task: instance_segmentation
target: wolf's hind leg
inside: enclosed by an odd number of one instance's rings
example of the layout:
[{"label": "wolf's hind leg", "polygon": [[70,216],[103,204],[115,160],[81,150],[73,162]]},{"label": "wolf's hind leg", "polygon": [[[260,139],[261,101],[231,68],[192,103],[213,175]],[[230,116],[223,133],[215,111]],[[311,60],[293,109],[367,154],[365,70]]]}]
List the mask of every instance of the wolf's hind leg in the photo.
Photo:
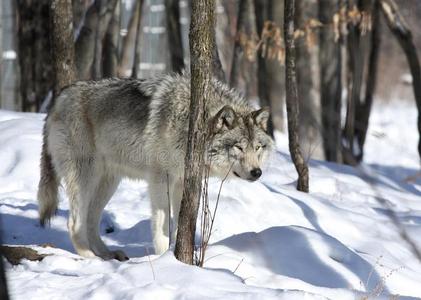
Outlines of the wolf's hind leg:
[{"label": "wolf's hind leg", "polygon": [[64,177],[67,192],[69,199],[70,213],[68,223],[69,232],[74,247],[78,254],[85,257],[95,257],[95,253],[90,248],[87,229],[88,229],[88,215],[89,203],[96,188],[98,180],[93,169],[93,159],[83,158],[79,158],[78,160],[72,161],[72,164],[67,164],[67,173]]},{"label": "wolf's hind leg", "polygon": [[109,201],[117,188],[121,178],[119,178],[109,174],[104,174],[99,181],[95,192],[92,196],[89,207],[88,218],[88,239],[92,250],[95,254],[104,259],[112,259],[114,258],[121,261],[129,259],[123,251],[110,251],[101,239],[99,229],[100,222],[102,213],[106,205]]}]

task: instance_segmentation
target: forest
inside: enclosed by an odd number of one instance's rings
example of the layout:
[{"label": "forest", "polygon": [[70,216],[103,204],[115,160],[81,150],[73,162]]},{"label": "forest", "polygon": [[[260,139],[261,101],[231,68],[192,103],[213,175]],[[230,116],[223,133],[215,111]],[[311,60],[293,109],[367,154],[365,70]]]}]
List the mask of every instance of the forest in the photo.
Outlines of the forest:
[{"label": "forest", "polygon": [[[0,227],[2,263],[1,299],[101,298],[118,299],[419,299],[421,276],[421,66],[420,0],[1,0],[0,7],[0,161]],[[138,176],[135,169],[145,168],[146,177]],[[75,174],[69,161],[79,168]],[[110,169],[117,174],[107,178]]]}]

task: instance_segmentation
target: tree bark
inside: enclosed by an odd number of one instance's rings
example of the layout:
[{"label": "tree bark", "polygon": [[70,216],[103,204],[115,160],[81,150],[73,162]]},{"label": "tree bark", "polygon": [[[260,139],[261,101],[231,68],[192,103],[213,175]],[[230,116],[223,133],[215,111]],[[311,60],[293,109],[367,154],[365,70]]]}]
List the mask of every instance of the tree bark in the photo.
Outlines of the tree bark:
[{"label": "tree bark", "polygon": [[95,41],[95,48],[93,64],[92,73],[92,77],[96,80],[102,78],[103,72],[102,68],[103,54],[103,42],[111,20],[114,14],[115,8],[117,4],[118,0],[96,0],[99,4],[99,14],[98,23],[96,28]]},{"label": "tree bark", "polygon": [[136,42],[138,21],[139,15],[139,10],[140,12],[139,6],[143,0],[136,0],[129,22],[126,36],[123,37],[120,58],[119,62],[118,73],[120,77],[130,77],[133,67],[130,63],[133,63],[134,55],[134,51]]},{"label": "tree bark", "polygon": [[205,102],[208,96],[208,86],[212,76],[210,70],[212,65],[214,42],[215,8],[215,4],[214,0],[204,0],[200,1],[192,1],[192,11],[189,37],[190,41],[191,71],[191,92],[189,125],[187,146],[187,150],[185,158],[184,181],[183,195],[180,209],[178,231],[175,252],[177,259],[189,264],[193,264],[194,243],[194,239],[196,227],[196,222],[202,186],[202,179],[204,168],[204,154],[205,148],[207,116],[205,112]]},{"label": "tree bark", "polygon": [[19,0],[17,3],[19,21],[18,34],[18,56],[20,68],[20,87],[22,99],[22,111],[30,111],[34,112],[38,111],[48,92],[51,88],[52,76],[52,67],[49,50],[51,47],[50,43],[49,4],[49,0],[42,0],[37,2],[26,0]]},{"label": "tree bark", "polygon": [[[335,41],[335,35],[333,29],[326,27],[320,28],[319,45],[319,55],[321,88],[320,92],[321,98],[321,117],[324,154],[326,161],[341,162],[340,153],[341,117],[342,73],[342,58],[340,42]],[[319,20],[324,24],[328,24],[332,20],[334,15],[339,9],[338,0],[327,0],[319,2]]]},{"label": "tree bark", "polygon": [[114,13],[110,22],[106,33],[104,38],[103,47],[103,64],[102,68],[103,72],[103,76],[104,78],[117,76],[118,60],[118,47],[120,27],[120,6],[118,2],[115,7]]},{"label": "tree bark", "polygon": [[[320,71],[317,59],[319,51],[318,47],[319,43],[316,33],[307,32],[308,37],[296,40],[296,58],[297,86],[300,104],[299,121],[299,135],[301,148],[305,157],[311,158],[323,159],[321,128],[321,115],[319,85]],[[310,19],[318,19],[318,1],[312,0],[308,1],[296,1],[296,26],[301,29],[305,29]],[[307,41],[314,39],[313,45]]]},{"label": "tree bark", "polygon": [[173,71],[177,73],[181,73],[184,68],[184,60],[182,40],[180,21],[180,17],[179,0],[165,0],[166,9],[167,31],[168,40],[170,56],[171,66]]},{"label": "tree bark", "polygon": [[76,61],[75,61],[77,73],[77,78],[80,80],[88,80],[92,78],[92,74],[91,71],[95,53],[95,37],[96,29],[98,22],[99,15],[97,2],[94,2],[90,7],[86,13],[85,20],[75,44],[75,55]]},{"label": "tree bark", "polygon": [[52,47],[54,71],[55,75],[54,90],[54,94],[58,95],[61,89],[65,86],[70,84],[76,80],[75,71],[75,66],[74,62],[75,58],[75,52],[73,38],[72,4],[70,0],[51,0],[51,9],[50,7],[52,30]]},{"label": "tree bark", "polygon": [[378,63],[379,59],[379,53],[381,38],[380,6],[378,0],[374,0],[375,4],[372,11],[373,24],[372,31],[370,35],[370,50],[366,83],[365,97],[364,102],[358,103],[356,107],[355,134],[359,147],[360,151],[356,158],[357,162],[361,162],[363,158],[365,141],[368,128],[370,114],[373,101],[373,97],[376,87]]},{"label": "tree bark", "polygon": [[286,102],[287,110],[288,128],[289,148],[292,160],[294,164],[298,174],[297,190],[305,192],[309,192],[309,173],[306,161],[304,159],[301,152],[299,143],[298,130],[299,103],[296,76],[296,60],[294,35],[295,29],[294,23],[295,15],[295,0],[285,0],[284,27],[286,54]]},{"label": "tree bark", "polygon": [[[240,82],[242,75],[247,76],[244,71],[252,69],[255,64],[254,62],[255,58],[246,58],[245,53],[244,45],[241,45],[241,34],[251,39],[257,37],[255,15],[254,4],[253,0],[240,0],[238,10],[237,27],[233,55],[231,70],[230,75],[230,86],[234,88],[239,89]],[[245,81],[251,81],[245,79]]]},{"label": "tree bark", "polygon": [[134,54],[134,58],[131,77],[136,78],[138,78],[139,68],[140,61],[141,49],[140,41],[142,32],[141,31],[142,12],[143,4],[143,0],[138,0],[139,2],[137,6],[136,6],[138,10],[138,15],[136,29],[136,34],[135,45],[134,50],[135,48]]},{"label": "tree bark", "polygon": [[380,0],[381,8],[386,20],[388,26],[398,41],[404,52],[407,58],[413,81],[413,87],[415,99],[418,111],[418,131],[420,137],[418,147],[418,152],[421,158],[421,71],[420,64],[415,45],[413,41],[412,34],[399,12],[398,7],[393,0]]},{"label": "tree bark", "polygon": [[[267,69],[266,60],[263,56],[258,54],[257,65],[258,95],[261,107],[269,107],[270,111],[272,111],[271,101],[270,97],[271,83],[268,73]],[[258,34],[261,34],[263,29],[265,20],[269,20],[269,11],[271,4],[271,0],[255,0],[256,25]],[[271,115],[268,121],[267,131],[270,136],[274,137],[273,128],[273,123]]]}]

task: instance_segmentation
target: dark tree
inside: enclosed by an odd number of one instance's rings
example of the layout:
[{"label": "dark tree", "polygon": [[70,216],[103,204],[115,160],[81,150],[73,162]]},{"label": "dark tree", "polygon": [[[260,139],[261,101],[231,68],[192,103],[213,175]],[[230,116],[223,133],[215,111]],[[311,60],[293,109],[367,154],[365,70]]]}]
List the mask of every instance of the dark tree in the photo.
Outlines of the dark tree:
[{"label": "dark tree", "polygon": [[72,4],[70,0],[52,0],[50,9],[52,29],[52,48],[54,71],[55,76],[54,89],[55,95],[57,95],[63,87],[72,83],[76,79],[75,72],[75,63],[74,65],[75,54],[73,36]]},{"label": "dark tree", "polygon": [[40,107],[51,88],[52,76],[52,67],[49,49],[51,49],[50,41],[49,6],[49,0],[32,1],[30,0],[20,0],[16,2],[19,21],[18,32],[18,55],[20,71],[20,89],[22,100],[22,111],[30,111],[34,112],[39,111]]},{"label": "dark tree", "polygon": [[381,39],[380,5],[378,0],[374,0],[375,4],[372,11],[373,24],[372,25],[372,31],[370,34],[370,51],[368,59],[368,66],[366,82],[366,88],[364,97],[364,101],[359,102],[356,106],[355,125],[355,134],[360,152],[355,157],[358,162],[362,162],[364,151],[364,146],[369,123],[369,118],[373,101],[373,98],[376,87],[378,63],[379,59],[379,54]]},{"label": "dark tree", "polygon": [[239,88],[240,80],[242,76],[247,76],[245,69],[248,67],[248,69],[252,69],[254,65],[253,59],[254,61],[255,57],[247,57],[246,51],[247,51],[241,43],[242,36],[252,39],[252,38],[257,37],[255,15],[254,4],[253,0],[240,0],[238,8],[238,12],[237,25],[236,35],[234,45],[233,57],[230,75],[230,86],[234,88]]},{"label": "dark tree", "polygon": [[118,0],[106,0],[108,1],[100,0],[95,0],[99,8],[99,15],[98,22],[96,28],[94,48],[94,57],[92,69],[92,79],[98,79],[102,78],[103,72],[102,68],[103,52],[103,43],[112,18],[113,18],[116,5],[117,5]]},{"label": "dark tree", "polygon": [[179,0],[165,0],[166,9],[167,31],[169,49],[171,61],[172,71],[179,73],[184,69],[184,60],[182,40],[180,21],[179,23],[180,17]]},{"label": "dark tree", "polygon": [[[268,75],[266,60],[262,55],[258,55],[258,72],[257,76],[258,84],[258,94],[261,107],[269,107],[272,111],[271,106],[272,102],[270,98],[271,81]],[[265,21],[269,19],[269,12],[271,8],[271,4],[273,0],[255,0],[256,23],[257,31],[260,35],[262,33]],[[273,124],[271,116],[268,121],[268,132],[273,138]]]},{"label": "dark tree", "polygon": [[118,46],[120,30],[120,6],[118,2],[110,22],[106,33],[104,38],[103,47],[103,56],[102,63],[103,77],[113,77],[117,76],[118,60]]},{"label": "dark tree", "polygon": [[184,181],[184,185],[179,217],[178,231],[175,252],[177,259],[189,264],[193,264],[194,242],[198,209],[202,186],[202,179],[204,168],[204,157],[206,133],[207,116],[205,113],[205,103],[208,92],[208,85],[213,74],[209,71],[212,67],[212,52],[214,47],[215,4],[214,0],[202,0],[200,1],[192,1],[192,11],[189,37],[190,41],[191,73],[191,93],[189,123],[187,150],[185,158]]},{"label": "dark tree", "polygon": [[309,173],[306,161],[304,159],[301,152],[299,143],[298,130],[299,103],[296,76],[296,65],[295,42],[294,36],[295,28],[294,22],[295,16],[295,0],[285,0],[284,28],[286,55],[286,99],[287,113],[288,127],[289,149],[291,157],[297,171],[298,175],[297,189],[300,191],[307,192],[309,191]]},{"label": "dark tree", "polygon": [[[320,81],[321,112],[323,147],[326,161],[340,162],[340,145],[341,123],[341,105],[342,83],[341,75],[342,71],[342,59],[340,41],[335,41],[335,32],[330,28],[326,26],[320,28],[319,45]],[[334,15],[339,9],[339,5],[338,0],[325,0],[319,2],[319,20],[324,24],[328,24],[332,20]]]},{"label": "dark tree", "polygon": [[[297,86],[299,97],[299,104],[300,108],[299,117],[299,135],[301,148],[305,157],[321,158],[323,157],[320,145],[322,140],[321,136],[319,94],[319,64],[317,63],[318,49],[318,37],[316,32],[307,32],[307,36],[296,40],[296,58]],[[309,0],[305,1],[296,1],[296,12],[295,17],[296,27],[302,30],[309,26],[309,21],[318,18],[318,1],[314,0]]]},{"label": "dark tree", "polygon": [[135,49],[134,53],[134,57],[131,77],[136,78],[138,77],[140,60],[141,50],[141,46],[140,42],[141,36],[141,26],[142,16],[143,0],[138,0],[138,2],[136,6],[138,16],[137,20],[136,29],[136,35],[134,49]]}]

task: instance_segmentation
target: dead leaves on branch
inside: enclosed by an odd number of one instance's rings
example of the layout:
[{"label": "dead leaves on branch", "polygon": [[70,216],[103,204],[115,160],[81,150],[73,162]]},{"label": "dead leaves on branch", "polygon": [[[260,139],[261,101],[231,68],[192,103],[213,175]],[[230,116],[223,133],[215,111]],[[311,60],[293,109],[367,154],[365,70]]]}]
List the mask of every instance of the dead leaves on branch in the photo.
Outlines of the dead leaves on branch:
[{"label": "dead leaves on branch", "polygon": [[[295,29],[294,38],[297,40],[304,39],[306,46],[310,49],[314,47],[317,43],[318,35],[318,29],[324,27],[330,28],[334,33],[336,43],[342,38],[346,37],[348,33],[348,26],[358,26],[361,36],[372,30],[372,20],[371,13],[366,11],[360,11],[355,5],[350,8],[343,6],[333,17],[331,23],[325,24],[316,19],[312,18],[307,21],[302,28]],[[282,66],[285,62],[285,45],[281,28],[272,21],[265,21],[260,37],[255,34],[249,35],[241,31],[237,33],[237,40],[240,44],[247,60],[253,62],[256,60],[257,55],[261,55],[264,58],[278,61]]]}]

